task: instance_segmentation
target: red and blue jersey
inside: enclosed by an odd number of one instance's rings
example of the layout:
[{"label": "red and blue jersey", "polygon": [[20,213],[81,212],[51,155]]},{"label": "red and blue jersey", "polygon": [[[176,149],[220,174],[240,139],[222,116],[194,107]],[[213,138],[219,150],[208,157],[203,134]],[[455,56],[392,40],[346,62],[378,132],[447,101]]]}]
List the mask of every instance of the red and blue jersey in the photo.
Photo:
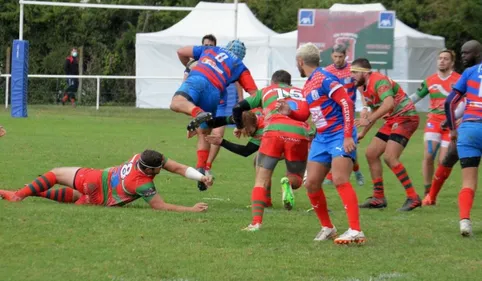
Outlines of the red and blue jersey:
[{"label": "red and blue jersey", "polygon": [[351,76],[351,72],[350,69],[351,65],[350,63],[346,63],[342,68],[339,68],[334,65],[336,64],[332,64],[324,68],[324,70],[329,72],[336,76],[347,92],[350,97],[355,104],[356,100],[356,89],[354,80]]},{"label": "red and blue jersey", "polygon": [[241,60],[228,50],[221,47],[211,46],[193,46],[193,56],[198,62],[191,71],[189,75],[192,76],[201,76],[207,79],[213,85],[222,92],[224,91],[229,84],[239,81],[240,85],[248,92],[258,89],[248,69]]},{"label": "red and blue jersey", "polygon": [[309,106],[313,123],[316,127],[317,133],[323,133],[328,134],[342,132],[344,129],[344,120],[343,111],[340,105],[336,101],[331,98],[332,94],[338,89],[343,87],[339,80],[336,76],[329,72],[318,67],[310,76],[306,82],[303,89],[303,93]]},{"label": "red and blue jersey", "polygon": [[478,64],[465,70],[460,78],[455,85],[454,89],[459,92],[466,95],[466,108],[463,117],[462,121],[482,121],[482,64]]}]

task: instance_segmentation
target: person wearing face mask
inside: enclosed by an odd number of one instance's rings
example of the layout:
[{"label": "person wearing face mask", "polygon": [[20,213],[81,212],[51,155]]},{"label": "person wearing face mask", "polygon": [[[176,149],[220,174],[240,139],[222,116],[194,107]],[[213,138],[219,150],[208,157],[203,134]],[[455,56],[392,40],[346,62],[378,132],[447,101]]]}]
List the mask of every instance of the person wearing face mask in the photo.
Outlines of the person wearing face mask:
[{"label": "person wearing face mask", "polygon": [[[70,56],[67,57],[64,64],[64,69],[65,75],[79,75],[78,52],[76,48],[73,48],[71,51]],[[64,95],[62,99],[63,106],[69,99],[73,107],[75,107],[75,100],[76,100],[75,96],[78,90],[79,82],[78,78],[67,78],[67,87],[65,91],[64,90]]]}]

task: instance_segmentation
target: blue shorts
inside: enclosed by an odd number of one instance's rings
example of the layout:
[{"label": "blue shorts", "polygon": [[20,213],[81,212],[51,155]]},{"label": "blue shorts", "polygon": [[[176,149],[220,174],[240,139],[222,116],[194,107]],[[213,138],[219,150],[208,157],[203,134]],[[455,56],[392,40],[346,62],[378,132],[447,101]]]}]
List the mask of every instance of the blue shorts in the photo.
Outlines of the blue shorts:
[{"label": "blue shorts", "polygon": [[460,159],[464,158],[477,157],[481,157],[482,153],[482,122],[471,122],[463,121],[458,130],[457,150]]},{"label": "blue shorts", "polygon": [[[313,139],[308,157],[308,161],[318,162],[324,164],[331,164],[332,160],[337,157],[349,157],[354,161],[356,157],[356,149],[350,153],[346,153],[343,147],[344,137],[344,133],[345,132],[341,131],[334,134],[321,134],[317,133],[314,139]],[[352,136],[356,144],[357,142],[357,132],[354,128]]]},{"label": "blue shorts", "polygon": [[187,94],[192,100],[195,105],[200,107],[204,112],[209,112],[215,117],[217,108],[220,102],[221,93],[219,89],[214,86],[207,78],[200,76],[192,76],[190,75],[181,85],[177,92],[183,92]]},{"label": "blue shorts", "polygon": [[225,90],[221,95],[219,104],[218,105],[216,111],[216,116],[219,117],[224,117],[229,116],[232,114],[227,114],[228,108],[226,99],[228,94],[227,94]]},{"label": "blue shorts", "polygon": [[238,95],[236,85],[233,83],[228,86],[221,96],[220,103],[217,108],[217,111],[216,116],[222,116],[224,117],[233,115],[232,114],[232,109],[238,102]]}]

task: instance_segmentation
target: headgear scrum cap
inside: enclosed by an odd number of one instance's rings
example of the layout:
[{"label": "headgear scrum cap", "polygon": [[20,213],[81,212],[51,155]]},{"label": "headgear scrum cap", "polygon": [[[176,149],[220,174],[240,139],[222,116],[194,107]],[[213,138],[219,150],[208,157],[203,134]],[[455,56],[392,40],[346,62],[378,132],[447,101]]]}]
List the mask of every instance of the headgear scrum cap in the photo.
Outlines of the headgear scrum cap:
[{"label": "headgear scrum cap", "polygon": [[227,44],[226,49],[228,49],[229,50],[241,60],[245,57],[246,52],[246,48],[244,44],[244,43],[239,40],[232,40]]}]

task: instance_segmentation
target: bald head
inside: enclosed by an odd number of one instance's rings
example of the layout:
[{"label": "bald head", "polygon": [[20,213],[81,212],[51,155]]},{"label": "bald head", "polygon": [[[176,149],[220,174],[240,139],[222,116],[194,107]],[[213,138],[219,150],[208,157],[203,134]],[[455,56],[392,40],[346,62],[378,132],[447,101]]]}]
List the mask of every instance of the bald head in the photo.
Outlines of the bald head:
[{"label": "bald head", "polygon": [[482,62],[482,46],[480,42],[476,40],[470,40],[462,45],[461,50],[461,55],[462,61],[465,67],[470,67],[474,65],[478,64]]}]

